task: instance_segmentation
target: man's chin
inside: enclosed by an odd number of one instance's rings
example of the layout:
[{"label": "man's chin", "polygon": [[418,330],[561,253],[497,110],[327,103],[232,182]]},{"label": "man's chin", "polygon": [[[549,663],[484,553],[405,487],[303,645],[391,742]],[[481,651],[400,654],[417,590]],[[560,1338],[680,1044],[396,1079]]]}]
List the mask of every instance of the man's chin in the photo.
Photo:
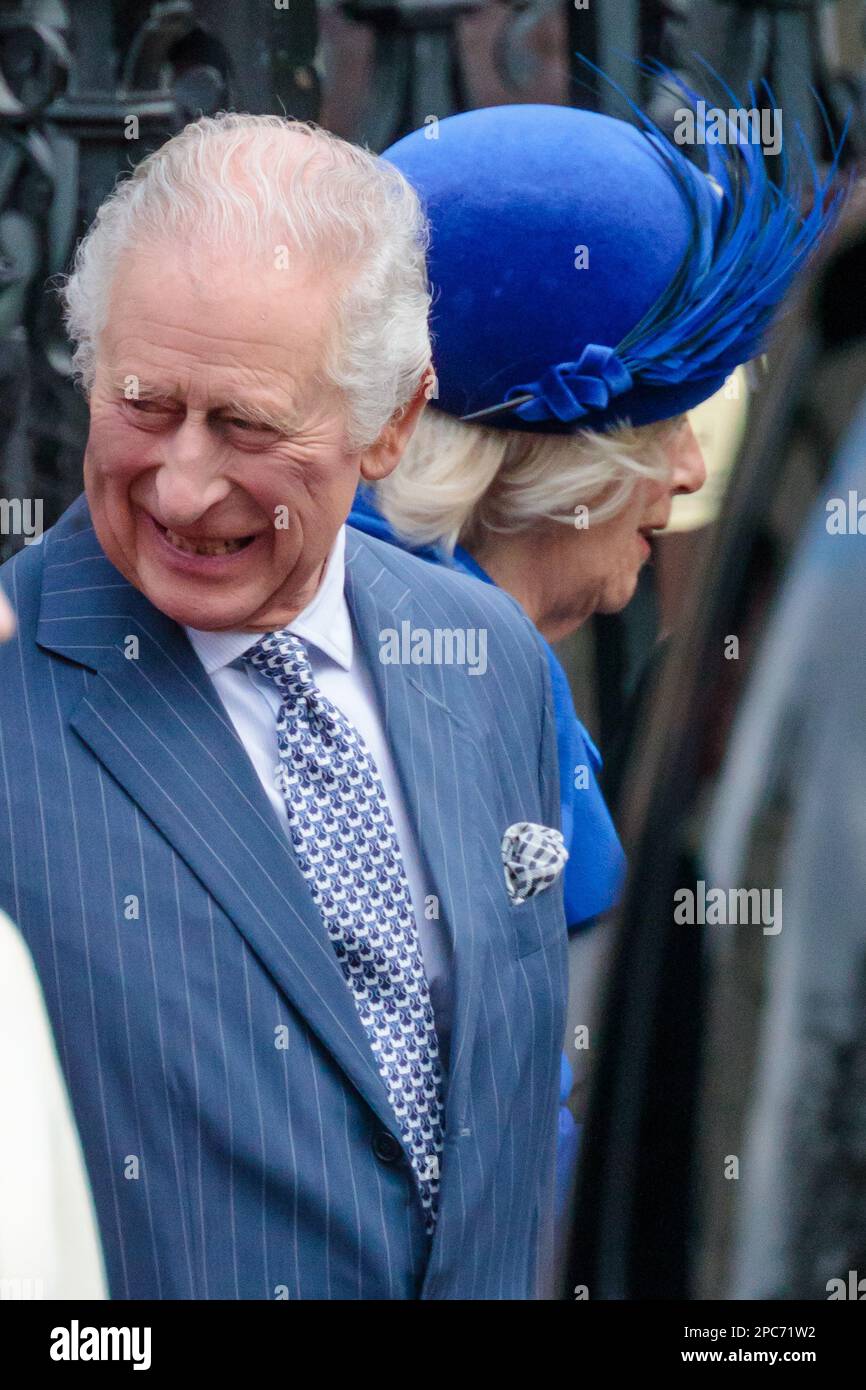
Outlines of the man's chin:
[{"label": "man's chin", "polygon": [[165,616],[182,626],[204,631],[263,630],[255,624],[257,609],[254,602],[214,595],[210,598],[178,591],[181,587],[175,580],[170,583],[150,582],[146,575],[140,582],[132,581],[148,601]]}]

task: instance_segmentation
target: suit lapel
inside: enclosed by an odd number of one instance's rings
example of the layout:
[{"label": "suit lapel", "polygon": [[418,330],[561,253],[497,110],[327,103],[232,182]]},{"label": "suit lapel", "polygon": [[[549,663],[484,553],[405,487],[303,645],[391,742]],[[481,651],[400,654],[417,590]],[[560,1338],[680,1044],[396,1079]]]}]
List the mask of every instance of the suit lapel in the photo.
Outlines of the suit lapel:
[{"label": "suit lapel", "polygon": [[[415,591],[379,560],[379,550],[348,528],[346,592],[354,624],[376,686],[388,738],[427,872],[452,944],[454,977],[454,1008],[449,1086],[446,1101],[446,1134],[455,1135],[466,1126],[471,1055],[480,1006],[484,938],[478,929],[486,913],[480,886],[489,870],[480,871],[480,837],[476,807],[484,786],[478,753],[460,704],[455,698],[461,676],[446,681],[442,665],[384,665],[379,658],[384,629],[399,629],[402,621],[429,628],[430,615],[422,609]],[[449,1170],[446,1163],[442,1199],[446,1197]]]},{"label": "suit lapel", "polygon": [[238,928],[278,984],[392,1133],[401,1136],[355,1005],[314,902],[251,763],[217,695],[181,628],[156,610],[107,560],[90,525],[86,507],[79,502],[61,521],[48,539],[38,644],[96,672],[85,697],[71,715],[71,726],[175,849]]}]

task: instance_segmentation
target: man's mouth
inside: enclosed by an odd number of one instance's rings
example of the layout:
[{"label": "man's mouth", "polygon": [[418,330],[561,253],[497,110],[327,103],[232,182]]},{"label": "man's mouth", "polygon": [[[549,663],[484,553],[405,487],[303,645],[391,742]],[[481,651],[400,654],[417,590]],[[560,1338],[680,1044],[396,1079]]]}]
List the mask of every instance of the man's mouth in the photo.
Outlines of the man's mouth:
[{"label": "man's mouth", "polygon": [[244,549],[255,539],[254,535],[235,538],[188,538],[162,525],[154,520],[157,528],[168,542],[175,548],[183,553],[211,558],[235,554]]}]

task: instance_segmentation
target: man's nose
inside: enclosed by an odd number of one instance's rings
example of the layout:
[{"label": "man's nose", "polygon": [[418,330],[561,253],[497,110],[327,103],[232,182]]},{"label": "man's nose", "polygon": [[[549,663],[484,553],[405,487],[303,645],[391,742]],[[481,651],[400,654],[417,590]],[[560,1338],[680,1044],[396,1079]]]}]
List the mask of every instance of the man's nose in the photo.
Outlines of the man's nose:
[{"label": "man's nose", "polygon": [[214,465],[214,456],[218,448],[205,425],[187,420],[164,445],[161,462],[156,471],[156,487],[161,523],[173,528],[181,528],[195,524],[207,511],[229,495],[232,485]]},{"label": "man's nose", "polygon": [[702,451],[689,420],[677,431],[672,442],[671,451],[672,472],[671,477],[671,489],[673,494],[696,493],[704,484],[707,476],[706,467]]}]

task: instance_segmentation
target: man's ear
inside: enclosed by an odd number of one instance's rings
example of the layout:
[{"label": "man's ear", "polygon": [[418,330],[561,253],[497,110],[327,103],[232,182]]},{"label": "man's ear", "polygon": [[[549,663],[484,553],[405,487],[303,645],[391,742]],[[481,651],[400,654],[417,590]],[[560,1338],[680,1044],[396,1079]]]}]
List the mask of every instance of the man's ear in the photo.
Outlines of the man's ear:
[{"label": "man's ear", "polygon": [[435,374],[431,365],[410,401],[393,415],[383,429],[376,441],[361,453],[360,466],[361,475],[366,482],[376,482],[388,476],[397,465],[435,387]]}]

